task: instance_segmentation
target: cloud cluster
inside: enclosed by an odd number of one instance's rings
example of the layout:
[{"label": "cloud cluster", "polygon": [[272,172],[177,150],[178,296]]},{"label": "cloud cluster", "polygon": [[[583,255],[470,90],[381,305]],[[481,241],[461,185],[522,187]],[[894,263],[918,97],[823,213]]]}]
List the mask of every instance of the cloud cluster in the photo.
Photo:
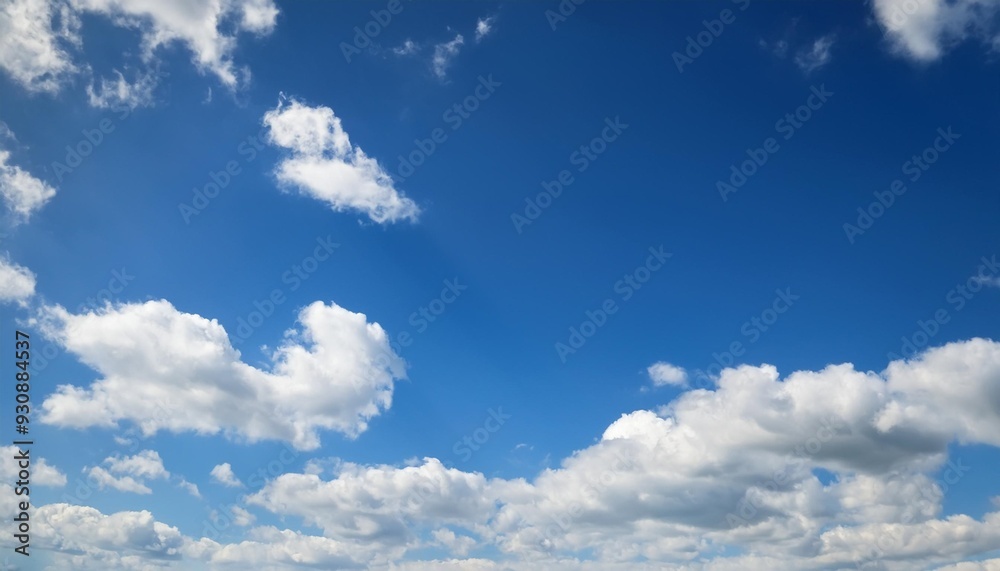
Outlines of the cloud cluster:
[{"label": "cloud cluster", "polygon": [[334,211],[356,210],[365,214],[375,223],[389,223],[404,220],[416,221],[420,211],[416,204],[396,189],[390,176],[377,161],[352,144],[339,119],[329,107],[321,106],[311,107],[293,99],[287,101],[283,99],[276,108],[267,112],[262,120],[268,129],[268,141],[273,145],[290,150],[291,154],[276,166],[275,174],[280,184],[296,189],[303,194],[327,203]]},{"label": "cloud cluster", "polygon": [[[191,53],[193,63],[201,73],[214,75],[222,84],[234,89],[245,84],[250,70],[235,66],[233,58],[239,33],[269,35],[276,23],[278,12],[273,0],[248,0],[189,2],[182,5],[137,0],[11,0],[0,7],[0,67],[15,81],[28,91],[55,93],[76,76],[92,74],[88,65],[74,61],[74,55],[82,52],[83,44],[80,32],[82,16],[101,16],[117,26],[135,30],[140,36],[141,58],[144,64],[151,64],[160,49],[176,44],[183,46]],[[101,78],[99,87],[90,89],[90,101],[100,107],[116,97],[132,103],[143,101],[151,87],[151,76],[142,76],[130,86],[119,73],[117,81],[110,84]]]},{"label": "cloud cluster", "polygon": [[87,388],[61,384],[41,405],[41,421],[63,427],[112,427],[125,420],[135,423],[147,436],[162,430],[225,435],[252,442],[264,439],[286,440],[302,450],[319,447],[319,430],[336,430],[354,438],[366,429],[368,421],[390,406],[394,379],[405,378],[404,361],[392,352],[386,333],[377,323],[368,323],[363,314],[351,312],[333,303],[316,302],[300,310],[297,329],[288,331],[282,343],[270,355],[271,366],[266,371],[243,362],[219,322],[176,310],[167,300],[110,306],[76,315],[59,306],[46,306],[35,321],[44,333],[101,375]]},{"label": "cloud cluster", "polygon": [[135,455],[123,457],[116,456],[108,457],[102,462],[108,467],[95,466],[83,469],[100,489],[110,488],[119,491],[140,494],[151,494],[151,490],[146,484],[146,480],[157,479],[166,479],[170,477],[170,473],[166,470],[158,453],[152,450],[144,450]]}]

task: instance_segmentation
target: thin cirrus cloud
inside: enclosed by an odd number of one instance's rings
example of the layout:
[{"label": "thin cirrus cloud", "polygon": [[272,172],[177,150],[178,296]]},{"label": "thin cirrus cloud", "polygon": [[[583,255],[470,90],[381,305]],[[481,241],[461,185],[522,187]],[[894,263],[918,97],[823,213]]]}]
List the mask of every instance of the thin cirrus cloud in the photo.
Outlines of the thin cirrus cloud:
[{"label": "thin cirrus cloud", "polygon": [[282,186],[326,203],[335,211],[355,211],[365,214],[371,221],[382,224],[407,220],[416,221],[421,211],[415,202],[396,189],[392,178],[375,159],[367,156],[361,148],[352,144],[338,117],[326,106],[309,106],[296,100],[282,98],[277,107],[264,114],[263,123],[268,129],[268,142],[291,153],[275,166],[275,176]]},{"label": "thin cirrus cloud", "polygon": [[367,429],[368,421],[390,407],[394,381],[405,377],[404,362],[391,350],[386,332],[377,324],[368,322],[363,314],[351,312],[333,303],[314,302],[299,311],[297,328],[287,332],[284,341],[270,354],[270,367],[264,370],[245,363],[218,321],[179,311],[163,300],[104,307],[94,312],[74,314],[59,306],[45,306],[33,321],[44,333],[101,375],[88,388],[61,384],[41,405],[41,421],[66,428],[113,427],[123,420],[133,422],[147,437],[161,430],[225,435],[244,441],[283,440],[302,450],[320,446],[319,430],[334,430],[353,438]]},{"label": "thin cirrus cloud", "polygon": [[835,36],[831,34],[817,39],[808,47],[798,51],[794,59],[797,66],[806,73],[810,73],[819,69],[827,65],[832,60],[831,49],[835,41]]}]

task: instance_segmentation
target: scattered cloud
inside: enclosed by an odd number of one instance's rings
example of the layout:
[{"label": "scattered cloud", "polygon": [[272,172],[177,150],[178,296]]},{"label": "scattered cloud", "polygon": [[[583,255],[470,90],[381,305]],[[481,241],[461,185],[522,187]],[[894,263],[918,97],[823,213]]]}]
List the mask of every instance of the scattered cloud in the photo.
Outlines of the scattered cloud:
[{"label": "scattered cloud", "polygon": [[0,302],[13,302],[23,305],[35,294],[36,277],[29,269],[10,261],[8,257],[0,257]]},{"label": "scattered cloud", "polygon": [[27,222],[32,215],[44,206],[56,193],[56,189],[18,166],[10,163],[10,152],[0,149],[0,192],[7,207],[15,217],[15,222]]},{"label": "scattered cloud", "polygon": [[872,4],[874,15],[890,43],[894,53],[916,61],[933,61],[938,59],[952,47],[970,39],[977,39],[995,50],[1000,47],[1000,23],[997,18],[1000,13],[1000,3],[986,0],[875,0]]},{"label": "scattered cloud", "polygon": [[810,73],[824,66],[830,62],[831,58],[831,49],[835,41],[835,36],[831,34],[819,38],[814,41],[810,47],[799,50],[796,54],[795,59],[795,63],[800,69],[806,73]]},{"label": "scattered cloud", "polygon": [[490,17],[481,18],[477,20],[475,35],[476,42],[480,42],[484,38],[492,32],[494,21],[495,23],[496,17],[494,16],[488,16]]},{"label": "scattered cloud", "polygon": [[[38,485],[56,487],[66,485],[67,479],[64,474],[48,463],[47,459],[31,457],[31,482]],[[0,479],[4,483],[15,482],[18,478],[18,474],[21,468],[16,457],[22,449],[12,445],[10,446],[0,446]]]},{"label": "scattered cloud", "polygon": [[677,386],[686,386],[688,379],[687,372],[683,368],[675,366],[666,362],[658,362],[648,367],[647,372],[651,380],[655,386],[664,386],[668,385]]},{"label": "scattered cloud", "polygon": [[300,449],[314,449],[320,445],[318,430],[334,430],[354,438],[366,429],[368,421],[390,406],[394,379],[405,378],[404,363],[390,348],[387,334],[377,323],[368,323],[363,314],[351,312],[333,303],[314,302],[300,310],[297,326],[270,355],[270,368],[260,369],[243,362],[218,321],[178,311],[166,300],[108,306],[92,312],[72,314],[60,306],[46,306],[33,322],[43,333],[101,375],[87,388],[61,384],[41,405],[41,421],[63,427],[114,427],[122,420],[132,421],[147,436],[162,430],[224,435],[252,442],[264,439],[285,440]]},{"label": "scattered cloud", "polygon": [[461,34],[457,34],[455,38],[449,41],[435,45],[432,61],[432,68],[435,75],[440,79],[444,79],[447,74],[447,70],[450,66],[453,60],[458,54],[462,45],[464,44],[464,39]]},{"label": "scattered cloud", "polygon": [[[29,92],[56,93],[76,77],[88,77],[92,72],[89,65],[74,60],[74,56],[82,56],[83,44],[80,32],[81,16],[102,16],[115,25],[136,31],[140,35],[141,62],[152,67],[158,51],[176,44],[185,47],[191,54],[192,62],[200,73],[213,75],[230,90],[246,85],[250,75],[249,68],[236,66],[233,60],[240,32],[263,36],[273,32],[279,11],[272,0],[243,0],[189,3],[181,9],[173,5],[142,0],[77,0],[50,2],[46,0],[11,0],[0,7],[0,67],[16,82]],[[119,73],[115,79],[90,80],[87,90],[90,103],[98,107],[112,105],[117,100],[134,108],[151,103],[151,92],[156,83],[154,74],[146,71],[130,84]]]},{"label": "scattered cloud", "polygon": [[110,488],[120,491],[141,494],[150,494],[151,490],[146,484],[146,480],[165,479],[170,478],[170,473],[166,470],[158,453],[152,450],[144,450],[135,455],[122,457],[118,456],[107,457],[102,463],[108,468],[96,466],[84,470],[98,485],[100,489]]},{"label": "scattered cloud", "polygon": [[290,150],[292,154],[277,165],[275,174],[280,184],[297,189],[300,193],[325,202],[335,211],[355,210],[365,214],[375,223],[390,223],[405,220],[416,221],[420,211],[416,203],[397,190],[390,176],[375,159],[367,156],[361,148],[352,144],[339,119],[329,107],[321,106],[311,107],[292,99],[282,100],[277,107],[265,114],[263,121],[268,128],[268,141],[273,145]]},{"label": "scattered cloud", "polygon": [[210,474],[215,481],[225,486],[238,488],[240,487],[244,487],[244,485],[235,475],[230,464],[228,463],[224,463],[215,466],[211,471]]},{"label": "scattered cloud", "polygon": [[416,53],[419,49],[419,47],[416,43],[409,39],[406,39],[404,43],[399,46],[391,49],[393,53],[398,56],[403,56],[410,55]]}]

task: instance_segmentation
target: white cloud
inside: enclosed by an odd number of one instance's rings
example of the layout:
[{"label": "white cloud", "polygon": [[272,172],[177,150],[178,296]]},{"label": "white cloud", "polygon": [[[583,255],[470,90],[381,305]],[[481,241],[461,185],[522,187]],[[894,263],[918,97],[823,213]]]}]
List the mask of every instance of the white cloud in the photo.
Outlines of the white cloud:
[{"label": "white cloud", "polygon": [[[275,27],[278,10],[272,0],[214,0],[181,4],[135,0],[13,0],[0,6],[0,66],[18,83],[30,92],[57,92],[76,75],[91,75],[90,66],[74,62],[73,55],[83,52],[80,31],[81,16],[101,15],[115,25],[136,30],[140,36],[143,63],[151,65],[158,50],[179,43],[191,52],[193,63],[202,74],[214,74],[228,88],[236,88],[246,83],[250,70],[234,65],[233,56],[241,31],[260,36],[269,34]],[[91,83],[88,92],[91,103],[100,107],[112,104],[117,99],[132,107],[149,104],[154,83],[148,74],[142,74],[136,82],[129,84],[121,77],[111,82],[101,79],[97,88]]]},{"label": "white cloud", "polygon": [[0,302],[15,302],[23,305],[35,294],[36,277],[30,270],[11,261],[4,255],[0,260]]},{"label": "white cloud", "polygon": [[153,105],[153,91],[157,84],[158,78],[157,74],[150,72],[139,73],[133,82],[127,81],[121,72],[114,70],[115,80],[109,80],[101,77],[98,84],[91,82],[86,89],[91,106],[98,108],[123,108],[133,109]]},{"label": "white cloud", "polygon": [[873,5],[874,15],[890,40],[893,51],[916,61],[934,61],[955,45],[969,39],[978,39],[995,49],[1000,47],[1000,28],[996,17],[1000,12],[1000,2],[992,0],[874,0]]},{"label": "white cloud", "polygon": [[74,7],[81,12],[101,14],[117,25],[139,30],[144,60],[150,62],[157,50],[175,43],[183,44],[192,54],[192,62],[200,72],[214,74],[226,87],[235,88],[244,83],[250,71],[245,68],[238,69],[233,62],[232,55],[237,45],[238,32],[247,31],[258,35],[270,33],[274,28],[278,11],[271,0],[248,0],[192,2],[183,5],[143,0],[73,0]]},{"label": "white cloud", "polygon": [[[135,455],[122,457],[116,455],[106,458],[103,463],[107,468],[96,466],[84,470],[97,484],[100,489],[110,488],[120,491],[141,494],[150,494],[151,490],[146,484],[146,479],[165,479],[170,477],[170,473],[164,468],[162,460],[157,452],[152,450],[144,450]],[[198,492],[196,486],[193,492]],[[193,491],[188,487],[189,492]]]},{"label": "white cloud", "polygon": [[230,464],[228,463],[224,463],[215,466],[210,473],[213,479],[219,483],[228,487],[243,487],[244,485],[235,475]]},{"label": "white cloud", "polygon": [[29,220],[31,215],[47,203],[57,193],[54,188],[16,165],[8,164],[10,153],[4,150],[0,150],[0,192],[8,208],[15,216],[18,222],[23,222]]},{"label": "white cloud", "polygon": [[476,42],[478,42],[491,33],[493,24],[496,18],[495,16],[491,16],[478,19],[476,24],[475,37]]},{"label": "white cloud", "polygon": [[266,113],[263,120],[268,129],[269,143],[291,150],[291,156],[278,163],[275,173],[280,184],[298,189],[303,194],[327,203],[335,211],[355,210],[364,213],[374,222],[383,223],[417,219],[420,211],[416,204],[396,189],[391,178],[376,160],[367,156],[360,147],[352,145],[348,136],[332,109],[324,106],[310,107],[294,100],[282,100],[276,108]]},{"label": "white cloud", "polygon": [[233,523],[238,526],[242,527],[246,527],[253,524],[256,519],[255,516],[245,509],[239,506],[231,506],[231,511],[233,518]]},{"label": "white cloud", "polygon": [[400,56],[410,55],[415,53],[419,50],[419,46],[416,43],[409,39],[406,39],[403,44],[392,49],[392,51],[395,55]]},{"label": "white cloud", "polygon": [[134,422],[147,437],[161,430],[225,435],[253,442],[264,439],[286,440],[301,450],[317,448],[320,429],[335,430],[353,438],[367,429],[367,422],[390,406],[394,379],[405,378],[404,362],[390,348],[387,334],[377,323],[368,323],[363,314],[351,312],[332,303],[315,302],[299,311],[297,329],[289,330],[283,342],[271,354],[269,371],[244,363],[219,322],[179,311],[166,300],[108,306],[93,312],[73,314],[58,306],[45,307],[35,322],[43,332],[101,375],[87,388],[61,384],[41,405],[43,422],[64,427],[113,427],[123,420]]},{"label": "white cloud", "polygon": [[462,45],[464,44],[464,39],[461,34],[457,34],[455,38],[447,42],[441,43],[434,46],[434,53],[432,59],[432,68],[436,76],[441,79],[445,78],[452,61],[458,54]]},{"label": "white cloud", "polygon": [[804,72],[809,73],[818,69],[828,64],[831,59],[831,49],[835,41],[835,37],[833,34],[821,37],[814,41],[811,47],[800,50],[795,57],[795,63]]},{"label": "white cloud", "polygon": [[469,552],[478,542],[471,537],[456,535],[452,530],[445,528],[441,528],[431,533],[435,543],[448,549],[454,556],[465,557]]},{"label": "white cloud", "polygon": [[648,367],[647,372],[654,385],[659,386],[671,385],[676,386],[686,386],[688,378],[687,372],[683,368],[675,366],[666,362],[658,362]]},{"label": "white cloud", "polygon": [[[38,485],[56,487],[65,485],[67,480],[65,475],[49,464],[46,459],[31,457],[31,482]],[[0,481],[7,483],[17,481],[20,468],[15,457],[22,450],[16,446],[0,446]]]},{"label": "white cloud", "polygon": [[30,92],[57,92],[63,83],[78,70],[66,48],[79,43],[77,17],[66,4],[44,0],[9,0],[0,5],[0,66],[19,84]]},{"label": "white cloud", "polygon": [[201,498],[201,494],[199,489],[197,485],[186,480],[182,478],[178,481],[178,486],[186,491],[191,495],[197,498]]},{"label": "white cloud", "polygon": [[141,481],[129,476],[124,476],[116,477],[107,470],[99,466],[94,466],[84,470],[88,474],[89,478],[97,484],[98,489],[103,490],[109,488],[123,492],[141,494],[151,494],[152,490]]}]

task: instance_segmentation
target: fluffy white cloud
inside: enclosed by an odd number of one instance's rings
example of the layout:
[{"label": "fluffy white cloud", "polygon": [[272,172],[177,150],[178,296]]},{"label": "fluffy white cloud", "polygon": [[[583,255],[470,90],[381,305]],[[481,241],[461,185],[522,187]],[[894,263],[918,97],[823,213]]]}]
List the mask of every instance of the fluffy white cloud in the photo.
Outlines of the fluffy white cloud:
[{"label": "fluffy white cloud", "polygon": [[873,4],[874,14],[892,44],[894,51],[914,60],[929,61],[939,59],[951,46],[971,38],[978,38],[994,48],[1000,47],[1000,30],[996,17],[1000,11],[1000,2],[993,0],[875,0]]},{"label": "fluffy white cloud", "polygon": [[[494,479],[447,468],[432,458],[417,466],[401,467],[344,465],[333,479],[323,480],[318,473],[281,475],[247,500],[282,516],[298,516],[333,540],[409,550],[424,544],[418,538],[453,547],[459,557],[479,547],[496,546],[505,556],[503,568],[569,569],[641,569],[641,559],[659,563],[650,569],[839,569],[874,560],[888,570],[916,570],[988,553],[999,534],[996,513],[979,520],[959,515],[940,520],[943,487],[930,477],[945,464],[949,442],[995,444],[1000,429],[994,392],[1000,383],[1000,343],[976,339],[929,350],[918,359],[893,363],[881,374],[857,371],[850,365],[831,366],[819,371],[798,371],[782,380],[773,366],[724,369],[715,390],[689,390],[658,414],[643,410],[624,415],[607,428],[598,444],[579,451],[531,481]],[[683,563],[730,548],[747,553],[702,564]],[[959,458],[946,468],[959,479],[967,468]],[[834,473],[833,481],[823,484],[816,470]],[[578,561],[591,552],[600,564]],[[470,559],[470,570],[485,564]]]},{"label": "fluffy white cloud", "polygon": [[367,156],[359,147],[352,145],[339,119],[328,106],[311,107],[294,100],[282,100],[276,108],[266,113],[262,122],[269,128],[268,137],[271,144],[290,150],[292,154],[277,165],[275,173],[280,184],[296,189],[303,194],[327,203],[336,211],[355,210],[365,213],[373,222],[382,223],[416,219],[420,211],[416,204],[396,189],[391,178],[376,160]]},{"label": "fluffy white cloud", "polygon": [[[246,83],[250,70],[234,65],[233,58],[240,32],[248,32],[257,35],[268,35],[275,27],[278,11],[273,0],[210,0],[202,2],[169,3],[141,0],[12,0],[0,6],[0,67],[28,91],[55,93],[74,76],[91,74],[88,64],[74,62],[73,54],[82,53],[80,22],[83,15],[101,15],[116,25],[136,30],[140,36],[143,63],[151,65],[158,50],[177,43],[191,52],[193,63],[201,73],[213,73],[226,87],[235,88]],[[116,81],[101,79],[96,87],[92,81],[87,93],[93,106],[103,107],[119,103],[133,107],[149,104],[156,77],[146,72],[130,84],[119,74]]]},{"label": "fluffy white cloud", "polygon": [[15,302],[23,304],[34,295],[36,283],[35,275],[29,269],[12,262],[5,257],[0,257],[0,302]]},{"label": "fluffy white cloud", "polygon": [[492,506],[487,494],[487,480],[480,474],[468,473],[444,466],[437,459],[426,459],[421,465],[396,468],[389,466],[364,467],[352,464],[342,464],[335,480],[325,481],[315,474],[285,474],[268,483],[263,489],[248,498],[248,503],[261,506],[278,514],[299,516],[308,524],[322,528],[327,536],[335,539],[363,542],[379,542],[386,546],[400,547],[416,541],[409,525],[430,522],[470,525],[476,523],[485,524]]},{"label": "fluffy white cloud", "polygon": [[[165,479],[170,477],[170,473],[166,470],[158,453],[152,450],[144,450],[133,456],[112,456],[105,459],[103,463],[107,468],[96,466],[83,469],[97,485],[99,489],[111,488],[120,491],[141,494],[151,494],[151,490],[146,484],[146,479]],[[187,485],[187,490],[197,496],[197,488],[192,489]]]},{"label": "fluffy white cloud", "polygon": [[0,194],[8,208],[15,216],[18,222],[26,221],[56,194],[56,189],[17,166],[9,163],[10,152],[0,149]]},{"label": "fluffy white cloud", "polygon": [[[38,485],[47,486],[62,486],[66,484],[66,476],[57,469],[49,464],[46,459],[33,457],[31,467],[31,482]],[[19,468],[18,461],[15,457],[20,451],[18,446],[0,446],[0,480],[4,483],[12,482],[18,479]]]},{"label": "fluffy white cloud", "polygon": [[271,0],[249,0],[189,2],[182,5],[144,0],[72,0],[73,6],[79,11],[104,15],[117,25],[139,30],[145,61],[151,61],[157,49],[176,43],[183,45],[192,53],[192,61],[200,72],[213,74],[227,87],[234,88],[245,82],[250,72],[245,68],[237,69],[232,59],[232,54],[236,47],[238,33],[244,31],[265,35],[274,28],[278,11]]},{"label": "fluffy white cloud", "polygon": [[70,46],[79,45],[78,27],[79,23],[77,17],[65,3],[46,0],[9,0],[0,5],[0,66],[18,83],[30,92],[57,92],[67,78],[77,72],[77,68],[67,50]]},{"label": "fluffy white cloud", "polygon": [[647,372],[651,380],[655,386],[663,386],[667,385],[682,386],[687,384],[688,377],[687,373],[683,368],[675,366],[666,362],[658,362],[648,367]]},{"label": "fluffy white cloud", "polygon": [[836,38],[833,34],[817,38],[809,48],[800,50],[795,57],[795,64],[802,70],[807,73],[814,71],[828,64],[831,59],[831,49]]},{"label": "fluffy white cloud", "polygon": [[457,34],[455,38],[449,41],[435,45],[432,60],[432,68],[436,76],[441,79],[445,78],[452,61],[458,54],[462,45],[464,44],[464,39],[461,34]]},{"label": "fluffy white cloud", "polygon": [[224,463],[215,466],[211,471],[210,474],[215,481],[228,487],[243,487],[244,485],[235,475],[230,464],[228,463]]},{"label": "fluffy white cloud", "polygon": [[58,305],[44,308],[36,322],[43,332],[102,376],[86,388],[63,384],[41,404],[43,422],[65,427],[115,426],[121,420],[133,421],[147,436],[162,430],[220,434],[251,441],[266,439],[286,440],[301,450],[317,448],[321,429],[337,430],[353,438],[365,430],[369,420],[390,406],[394,380],[405,377],[404,363],[390,348],[387,334],[377,323],[368,323],[363,314],[351,312],[332,303],[313,302],[298,314],[299,328],[287,331],[284,341],[271,353],[271,369],[265,371],[243,362],[219,322],[176,310],[168,301],[114,305],[83,314],[73,314]]}]

